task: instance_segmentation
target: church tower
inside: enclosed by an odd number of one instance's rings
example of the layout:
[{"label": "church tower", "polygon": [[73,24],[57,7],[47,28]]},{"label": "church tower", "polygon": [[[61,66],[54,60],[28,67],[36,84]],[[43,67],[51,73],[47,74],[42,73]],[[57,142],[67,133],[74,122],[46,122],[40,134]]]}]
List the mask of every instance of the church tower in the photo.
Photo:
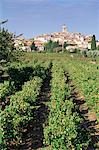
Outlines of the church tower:
[{"label": "church tower", "polygon": [[62,26],[62,32],[67,33],[68,31],[68,30],[65,24]]}]

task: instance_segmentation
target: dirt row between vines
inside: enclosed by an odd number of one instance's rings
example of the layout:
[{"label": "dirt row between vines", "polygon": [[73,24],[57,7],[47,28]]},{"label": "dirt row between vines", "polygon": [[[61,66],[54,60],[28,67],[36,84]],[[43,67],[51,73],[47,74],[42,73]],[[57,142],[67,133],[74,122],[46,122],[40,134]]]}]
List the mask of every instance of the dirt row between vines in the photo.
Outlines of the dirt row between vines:
[{"label": "dirt row between vines", "polygon": [[38,108],[33,109],[33,113],[34,119],[32,120],[31,121],[28,125],[26,129],[24,130],[22,143],[18,149],[19,150],[30,150],[39,149],[43,147],[44,146],[43,143],[44,136],[43,129],[43,124],[45,124],[47,120],[49,112],[49,109],[46,103],[50,100],[50,89],[51,73],[49,69],[49,73],[48,75],[44,81],[42,85],[40,95],[38,97],[36,106],[38,106]]},{"label": "dirt row between vines", "polygon": [[[70,80],[70,77],[68,73],[66,73],[66,75],[68,79],[68,83],[72,90],[71,91],[71,96],[74,102],[77,106],[78,110],[77,111],[79,114],[80,115],[84,118],[84,123],[83,121],[82,127],[89,133],[91,137],[91,141],[89,145],[88,150],[94,150],[98,150],[99,148],[99,123],[98,125],[97,120],[95,112],[90,112],[87,105],[85,100],[84,98],[75,87],[75,85],[74,85],[72,80]],[[96,148],[94,149],[93,146],[94,145],[96,145]]]}]

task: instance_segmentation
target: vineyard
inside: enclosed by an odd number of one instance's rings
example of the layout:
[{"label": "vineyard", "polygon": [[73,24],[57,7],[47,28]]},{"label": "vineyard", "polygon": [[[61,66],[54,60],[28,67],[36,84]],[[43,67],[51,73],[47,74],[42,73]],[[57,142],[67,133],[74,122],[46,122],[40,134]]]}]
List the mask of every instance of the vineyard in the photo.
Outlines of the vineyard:
[{"label": "vineyard", "polygon": [[3,67],[3,72],[6,77],[0,81],[0,103],[1,107],[0,114],[1,121],[0,128],[0,144],[1,150],[35,150],[33,149],[42,150],[77,150],[98,149],[99,147],[99,108],[99,62],[94,64],[89,60],[75,57],[73,58],[64,54],[64,56],[60,54],[38,54],[36,53],[32,54],[30,53],[26,54],[16,55],[17,61],[10,63],[6,63]]}]

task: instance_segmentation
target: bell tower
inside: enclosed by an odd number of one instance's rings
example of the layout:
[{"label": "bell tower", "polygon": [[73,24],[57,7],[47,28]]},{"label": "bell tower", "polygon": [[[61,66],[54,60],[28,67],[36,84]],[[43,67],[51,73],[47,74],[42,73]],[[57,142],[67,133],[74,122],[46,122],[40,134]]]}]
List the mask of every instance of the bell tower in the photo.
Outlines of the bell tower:
[{"label": "bell tower", "polygon": [[62,26],[62,32],[67,33],[68,31],[68,30],[65,24],[63,25]]}]

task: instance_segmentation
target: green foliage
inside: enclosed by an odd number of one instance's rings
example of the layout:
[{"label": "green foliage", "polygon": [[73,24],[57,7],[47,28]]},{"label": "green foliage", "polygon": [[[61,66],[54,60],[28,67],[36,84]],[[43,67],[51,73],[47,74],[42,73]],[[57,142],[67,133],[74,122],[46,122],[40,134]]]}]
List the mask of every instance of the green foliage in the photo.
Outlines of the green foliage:
[{"label": "green foliage", "polygon": [[[49,67],[50,69],[51,63],[49,60],[57,59],[57,61],[53,61],[51,70],[52,74],[51,87],[51,95],[49,103],[45,103],[49,106],[49,115],[44,126],[44,141],[45,149],[52,150],[56,150],[60,149],[67,150],[75,149],[79,150],[84,148],[86,149],[90,141],[90,137],[87,131],[79,127],[82,123],[83,119],[81,119],[75,111],[75,105],[71,97],[71,93],[69,85],[67,84],[68,80],[67,75],[66,77],[65,71],[68,71],[70,74],[70,76],[74,83],[76,87],[81,93],[84,97],[87,103],[89,108],[94,110],[98,116],[99,109],[98,106],[98,91],[99,84],[98,80],[99,72],[98,70],[99,68],[97,64],[92,64],[86,61],[86,62],[79,59],[73,58],[60,56],[56,54],[50,55],[51,54],[44,55],[35,54],[38,55],[34,58],[35,55],[31,56],[31,59],[35,60],[30,62],[30,58],[29,56],[29,62],[27,58],[24,59],[24,63],[12,63],[6,67],[10,77],[10,81],[0,84],[0,99],[5,100],[6,96],[10,95],[10,104],[3,110],[5,111],[0,111],[1,121],[0,142],[1,150],[9,149],[9,145],[13,144],[13,143],[17,145],[21,143],[24,127],[26,127],[30,120],[34,118],[33,109],[38,107],[36,105],[38,94],[39,96],[42,84],[48,72]],[[13,89],[16,85],[21,85],[21,91],[17,91],[17,93],[15,88],[15,93],[11,96]],[[40,57],[45,62],[38,61]]]},{"label": "green foliage", "polygon": [[87,57],[87,52],[88,51],[84,50],[82,52],[83,57]]},{"label": "green foliage", "polygon": [[33,52],[33,50],[36,51],[37,49],[37,47],[35,45],[34,41],[33,41],[30,47]]},{"label": "green foliage", "polygon": [[59,47],[59,42],[54,42],[50,40],[49,42],[45,44],[45,50],[49,52],[53,52],[55,48]]},{"label": "green foliage", "polygon": [[[44,80],[47,73],[48,73],[47,71],[50,66],[50,63],[48,62],[45,63],[41,62],[36,62],[38,63],[34,65],[36,70],[35,70],[34,74],[41,76],[42,78],[36,76],[32,77],[30,81],[25,82],[23,86],[22,85],[22,90],[15,93],[14,95],[10,96],[10,103],[4,110],[0,112],[1,120],[1,125],[0,134],[1,132],[0,141],[1,146],[0,144],[2,150],[7,149],[9,145],[11,145],[13,142],[16,146],[21,142],[22,138],[22,133],[25,127],[32,118],[33,120],[33,114],[32,110],[36,107],[35,102],[36,104],[37,97],[39,94],[41,89],[43,78]],[[10,92],[10,90],[8,82],[3,84],[2,83],[1,94],[1,98],[6,98],[6,97]],[[16,68],[19,69],[19,68],[21,69],[25,67],[26,67],[26,64],[15,63],[11,65]],[[27,65],[27,67],[32,65],[32,69],[33,67],[33,62],[28,64]],[[17,78],[17,81],[18,79],[20,84],[20,79]],[[14,90],[12,88],[12,90],[11,92]],[[41,67],[40,65],[41,63]]]},{"label": "green foliage", "polygon": [[62,51],[62,47],[60,46],[55,48],[54,47],[53,52],[54,52],[58,53]]},{"label": "green foliage", "polygon": [[66,42],[64,42],[64,49],[66,49],[66,48],[69,44]]},{"label": "green foliage", "polygon": [[[36,100],[37,96],[38,94],[39,95],[41,84],[42,86],[41,82],[42,84],[42,79],[38,78],[37,80],[36,77],[34,79],[25,83],[22,88],[23,89],[21,95],[24,95],[23,99],[25,99],[23,100],[31,104],[33,104]],[[38,91],[38,93],[36,94],[35,95],[35,91]],[[34,92],[33,90],[34,88]]]},{"label": "green foliage", "polygon": [[45,137],[44,144],[47,146],[51,146],[52,148],[53,149],[58,150],[56,149],[61,149],[66,150],[74,148],[73,142],[72,142],[77,136],[77,131],[76,122],[77,124],[80,120],[80,118],[76,116],[78,115],[74,113],[73,114],[72,110],[74,107],[72,100],[68,100],[64,98],[68,97],[67,98],[70,96],[70,91],[68,85],[66,84],[66,80],[67,80],[64,74],[64,70],[62,65],[60,64],[62,63],[54,62],[53,61],[52,74],[51,91],[51,101],[49,107],[50,107],[50,111],[48,119],[48,123],[47,126],[44,126],[44,139]]},{"label": "green foliage", "polygon": [[21,88],[24,83],[25,82],[29,80],[34,76],[38,76],[42,78],[43,80],[45,77],[47,72],[48,66],[51,64],[48,62],[44,63],[40,61],[34,62],[35,61],[27,63],[23,62],[25,63],[19,63],[21,62],[17,63],[15,63],[17,62],[13,63],[9,66],[8,67],[7,71],[9,75],[11,83],[13,80],[15,88],[17,90],[21,90]]},{"label": "green foliage", "polygon": [[32,113],[33,106],[32,108],[31,105],[32,107],[31,103],[36,102],[37,97],[39,94],[40,89],[42,84],[42,80],[38,77],[34,77],[33,80],[29,81],[23,86],[22,91],[16,93],[15,95],[11,96],[10,101],[10,105],[6,107],[6,109],[5,110],[1,112],[1,120],[2,138],[2,146],[6,145],[7,147],[7,142],[9,142],[9,143],[15,140],[19,143],[20,139],[21,141],[22,133],[22,129],[31,118],[33,118]]},{"label": "green foliage", "polygon": [[94,34],[92,37],[91,46],[92,51],[93,50],[96,50],[96,39]]},{"label": "green foliage", "polygon": [[0,100],[5,101],[7,95],[8,97],[12,92],[13,89],[14,91],[13,83],[9,83],[9,81],[5,81],[4,83],[0,83]]},{"label": "green foliage", "polygon": [[97,50],[99,50],[99,44],[97,47]]},{"label": "green foliage", "polygon": [[69,73],[70,71],[70,75],[75,84],[76,88],[77,86],[78,91],[80,91],[82,95],[83,95],[85,99],[89,109],[91,110],[95,110],[93,111],[96,112],[97,116],[97,120],[99,120],[99,115],[98,117],[99,111],[98,105],[99,93],[99,80],[98,82],[99,78],[99,70],[98,70],[99,68],[97,64],[93,64],[86,62],[82,61],[72,60],[72,62],[70,61],[67,62],[65,66],[66,70],[68,70]]},{"label": "green foliage", "polygon": [[3,59],[7,60],[11,60],[12,55],[11,54],[11,53],[14,49],[13,35],[14,34],[9,33],[7,29],[6,31],[3,27],[3,29],[0,29],[0,60]]},{"label": "green foliage", "polygon": [[56,42],[52,42],[51,49],[53,49],[57,47],[59,47],[59,42],[58,41]]}]

